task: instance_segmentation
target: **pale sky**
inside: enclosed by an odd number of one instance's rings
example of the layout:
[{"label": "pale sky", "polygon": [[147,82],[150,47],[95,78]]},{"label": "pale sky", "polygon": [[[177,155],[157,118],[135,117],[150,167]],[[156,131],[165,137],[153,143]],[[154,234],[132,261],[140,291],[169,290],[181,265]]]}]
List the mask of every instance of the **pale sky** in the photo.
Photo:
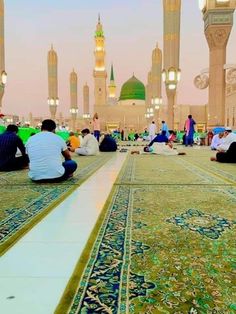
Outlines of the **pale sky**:
[{"label": "pale sky", "polygon": [[[133,72],[146,85],[148,72],[151,66],[151,55],[157,41],[161,49],[163,45],[162,40],[163,21],[162,0],[30,0],[5,0],[5,33],[6,71],[8,75],[8,81],[3,101],[3,112],[27,117],[30,111],[35,116],[49,116],[49,109],[47,103],[48,92],[47,81],[47,54],[52,42],[58,56],[59,63],[58,67],[59,93],[60,104],[57,112],[69,116],[70,97],[69,92],[69,75],[74,67],[78,75],[78,89],[79,97],[78,106],[82,112],[82,93],[83,85],[87,82],[90,88],[90,107],[94,102],[93,92],[94,42],[94,33],[97,22],[98,13],[100,13],[106,40],[106,65],[109,78],[111,62],[113,62],[118,96],[122,84],[131,77]],[[181,27],[180,66],[182,72],[182,76],[178,94],[178,103],[185,104],[205,104],[207,100],[207,90],[202,91],[195,88],[193,84],[193,78],[203,69],[208,67],[208,48],[204,34],[202,16],[199,10],[197,0],[182,0]],[[227,49],[227,63],[236,63],[236,25],[233,26]]]}]

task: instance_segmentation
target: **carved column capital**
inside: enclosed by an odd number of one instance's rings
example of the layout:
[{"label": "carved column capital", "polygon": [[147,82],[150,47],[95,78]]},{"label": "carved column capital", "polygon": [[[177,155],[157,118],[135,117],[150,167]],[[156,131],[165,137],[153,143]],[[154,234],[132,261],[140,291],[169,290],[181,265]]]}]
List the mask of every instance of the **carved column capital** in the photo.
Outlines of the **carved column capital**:
[{"label": "carved column capital", "polygon": [[223,26],[217,26],[213,25],[215,26],[209,26],[205,31],[205,35],[210,49],[218,48],[222,48],[226,47],[231,30],[232,26],[231,25]]}]

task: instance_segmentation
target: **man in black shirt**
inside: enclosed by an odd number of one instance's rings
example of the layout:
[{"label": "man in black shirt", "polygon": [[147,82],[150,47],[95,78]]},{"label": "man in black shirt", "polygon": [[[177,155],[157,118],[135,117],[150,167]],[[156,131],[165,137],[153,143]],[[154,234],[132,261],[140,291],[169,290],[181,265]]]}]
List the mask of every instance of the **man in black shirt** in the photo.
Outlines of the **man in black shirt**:
[{"label": "man in black shirt", "polygon": [[[29,160],[28,157],[25,152],[25,148],[23,143],[21,139],[17,136],[18,131],[18,127],[17,126],[12,124],[13,125],[8,125],[6,131],[2,134],[0,136],[0,171],[11,171],[20,169],[25,168],[28,164]],[[17,148],[19,148],[20,152],[21,152],[22,156],[18,157],[16,157]]]}]

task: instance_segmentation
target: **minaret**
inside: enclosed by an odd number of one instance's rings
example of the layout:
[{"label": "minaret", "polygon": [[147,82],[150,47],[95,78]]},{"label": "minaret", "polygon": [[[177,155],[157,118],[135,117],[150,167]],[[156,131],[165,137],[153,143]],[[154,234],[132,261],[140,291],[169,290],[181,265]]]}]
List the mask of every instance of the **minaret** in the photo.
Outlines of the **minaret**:
[{"label": "minaret", "polygon": [[83,113],[84,115],[82,116],[89,118],[90,111],[89,108],[89,87],[86,82],[83,88]]},{"label": "minaret", "polygon": [[116,87],[114,77],[113,63],[111,66],[110,82],[110,85],[108,86],[109,94],[109,98],[115,98],[116,94]]},{"label": "minaret", "polygon": [[30,126],[34,126],[34,121],[32,112],[30,112],[29,115],[29,122]]},{"label": "minaret", "polygon": [[75,131],[76,122],[78,111],[78,99],[77,88],[78,80],[76,72],[75,73],[74,68],[70,75],[70,104],[71,122],[72,122],[71,125],[72,131]]},{"label": "minaret", "polygon": [[57,55],[52,46],[51,45],[51,49],[48,53],[48,103],[50,110],[52,120],[53,119],[55,119],[56,115],[57,107],[59,103],[58,94],[58,79],[57,74],[58,60]]},{"label": "minaret", "polygon": [[181,4],[181,0],[163,0],[164,18],[164,36],[163,40],[164,44],[164,63],[165,77],[166,91],[168,102],[168,125],[170,129],[174,129],[174,110],[176,103],[176,94],[177,84],[180,78],[179,64],[180,44],[180,20]]},{"label": "minaret", "polygon": [[110,83],[108,87],[109,94],[108,101],[110,105],[114,105],[116,102],[117,101],[116,96],[116,87],[114,78],[114,74],[113,63],[111,66]]},{"label": "minaret", "polygon": [[[156,105],[160,105],[161,104],[162,94],[161,88],[162,88],[161,74],[162,72],[162,52],[158,47],[158,45],[155,46],[157,47],[153,50],[152,55],[152,65],[151,74],[152,78],[151,82],[152,86],[152,96],[154,103],[152,104]],[[159,102],[157,101],[160,100]]]},{"label": "minaret", "polygon": [[0,113],[1,111],[2,104],[2,100],[4,93],[5,85],[6,83],[7,75],[5,71],[5,54],[4,35],[4,1],[2,0],[0,0],[0,76],[1,74],[0,81]]},{"label": "minaret", "polygon": [[106,83],[107,73],[105,69],[105,39],[103,31],[102,25],[100,22],[100,17],[99,15],[98,22],[95,33],[95,49],[94,53],[95,57],[95,66],[93,74],[94,78],[94,86],[95,106],[94,111],[97,112],[97,110],[96,106],[99,106],[106,105],[107,98]]}]

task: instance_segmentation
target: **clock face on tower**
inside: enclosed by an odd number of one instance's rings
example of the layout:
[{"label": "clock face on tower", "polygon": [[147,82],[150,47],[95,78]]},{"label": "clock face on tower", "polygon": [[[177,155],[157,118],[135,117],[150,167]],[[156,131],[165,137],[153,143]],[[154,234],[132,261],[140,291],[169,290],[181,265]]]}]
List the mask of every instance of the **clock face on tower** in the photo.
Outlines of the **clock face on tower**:
[{"label": "clock face on tower", "polygon": [[206,0],[199,0],[199,6],[200,10],[204,10],[206,6]]}]

